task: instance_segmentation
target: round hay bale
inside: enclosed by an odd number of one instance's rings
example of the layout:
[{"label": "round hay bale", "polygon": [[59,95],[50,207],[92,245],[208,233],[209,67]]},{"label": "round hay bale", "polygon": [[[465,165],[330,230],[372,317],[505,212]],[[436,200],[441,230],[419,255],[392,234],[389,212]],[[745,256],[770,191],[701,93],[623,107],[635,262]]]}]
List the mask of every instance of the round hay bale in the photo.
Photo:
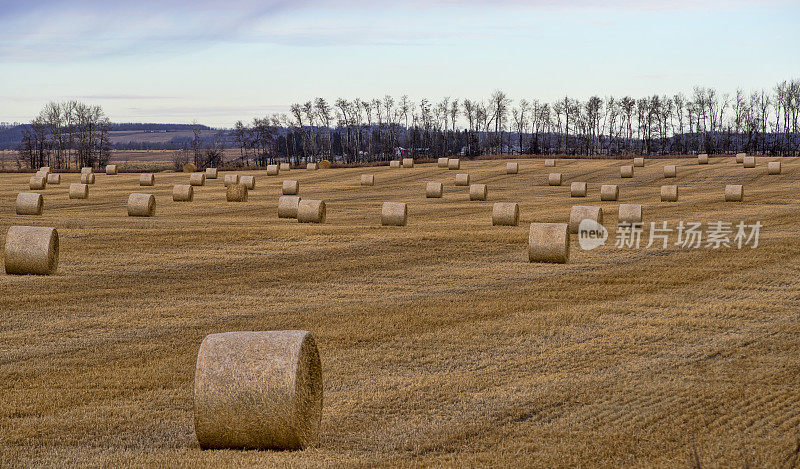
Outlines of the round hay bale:
[{"label": "round hay bale", "polygon": [[330,169],[331,167],[331,162],[327,160],[323,160],[318,163],[318,168],[321,169]]},{"label": "round hay bale", "polygon": [[726,185],[724,194],[724,198],[725,202],[741,202],[743,199],[743,185]]},{"label": "round hay bale", "polygon": [[573,182],[570,187],[570,191],[571,197],[586,197],[587,193],[587,182]]},{"label": "round hay bale", "polygon": [[584,206],[576,205],[571,208],[570,217],[568,225],[568,230],[570,234],[577,234],[578,232],[580,223],[585,219],[589,219],[601,224],[603,223],[603,213],[601,207],[593,206]]},{"label": "round hay bale", "polygon": [[545,164],[544,162],[545,167],[555,167],[556,165],[556,160],[554,159],[545,159]]},{"label": "round hay bale", "polygon": [[241,176],[239,179],[239,183],[244,185],[246,186],[248,190],[254,190],[255,188],[256,181],[255,176],[249,175],[247,176]]},{"label": "round hay bale", "polygon": [[82,167],[81,170],[81,174],[88,174],[93,173],[93,167]]},{"label": "round hay bale", "polygon": [[35,176],[39,177],[43,177],[46,180],[51,173],[48,171],[47,171],[40,170],[35,173]]},{"label": "round hay bale", "polygon": [[43,207],[43,196],[39,193],[23,192],[18,194],[16,201],[16,215],[41,215]]},{"label": "round hay bale", "polygon": [[298,207],[301,200],[300,196],[280,196],[278,203],[278,218],[297,218],[298,212]]},{"label": "round hay bale", "polygon": [[618,223],[626,223],[631,224],[638,223],[642,223],[642,205],[638,204],[620,204],[618,211]]},{"label": "round hay bale", "polygon": [[288,162],[281,162],[279,166],[279,170],[282,171],[290,171],[291,167],[290,163]]},{"label": "round hay bale", "polygon": [[326,219],[326,205],[324,201],[320,200],[299,200],[297,218],[299,223],[324,223]]},{"label": "round hay bale", "polygon": [[620,177],[623,178],[632,178],[634,175],[634,166],[630,165],[625,165],[620,167]]},{"label": "round hay bale", "polygon": [[90,185],[95,183],[95,174],[93,173],[83,173],[85,174],[81,174],[81,183],[84,184],[88,184]]},{"label": "round hay bale", "polygon": [[267,165],[267,176],[277,176],[279,173],[279,166],[277,165]]},{"label": "round hay bale", "polygon": [[664,178],[675,178],[676,176],[676,165],[665,165],[663,170],[664,172]]},{"label": "round hay bale", "polygon": [[437,162],[437,166],[440,168],[447,168],[449,164],[449,159],[445,157],[441,158],[438,158]]},{"label": "round hay bale", "polygon": [[384,226],[406,226],[407,222],[407,203],[391,202],[384,202],[382,206],[381,215],[381,224]]},{"label": "round hay bale", "polygon": [[470,196],[470,201],[483,201],[487,200],[488,189],[486,184],[473,184],[469,186]]},{"label": "round hay bale", "polygon": [[282,183],[282,195],[297,195],[299,192],[299,182],[295,180],[284,180]]},{"label": "round hay bale", "polygon": [[469,186],[470,184],[470,175],[467,173],[461,173],[456,175],[455,180],[455,186]]},{"label": "round hay bale", "polygon": [[751,156],[746,156],[743,161],[743,167],[746,168],[755,168],[756,166],[756,161],[755,157]]},{"label": "round hay bale", "polygon": [[698,160],[698,164],[703,165],[709,164],[709,159],[707,154],[699,154],[698,157],[697,162]]},{"label": "round hay bale", "polygon": [[110,165],[106,165],[105,170],[106,175],[116,175],[118,174],[117,165],[115,164],[108,164]]},{"label": "round hay bale", "polygon": [[374,184],[375,179],[374,175],[370,174],[363,174],[362,173],[360,182],[361,186],[373,186]]},{"label": "round hay bale", "polygon": [[206,173],[200,172],[195,172],[190,175],[189,182],[191,186],[204,186],[206,178]]},{"label": "round hay bale", "polygon": [[601,201],[617,201],[619,194],[619,189],[617,185],[601,185]]},{"label": "round hay bale", "polygon": [[529,240],[529,262],[556,263],[567,263],[569,258],[570,244],[570,237],[567,223],[533,223],[530,225]]},{"label": "round hay bale", "polygon": [[637,157],[633,159],[633,166],[636,167],[644,167],[645,165],[645,159],[642,157]]},{"label": "round hay bale", "polygon": [[401,162],[397,160],[393,160],[389,162],[390,169],[391,168],[400,168],[401,166]]},{"label": "round hay bale", "polygon": [[235,183],[227,185],[226,198],[227,202],[246,202],[248,197],[248,188],[243,184]]},{"label": "round hay bale", "polygon": [[144,173],[140,175],[139,182],[140,186],[154,186],[154,174],[150,173]]},{"label": "round hay bale", "polygon": [[156,202],[155,198],[153,194],[137,193],[132,193],[129,197],[127,206],[128,216],[135,217],[154,217]]},{"label": "round hay bale", "polygon": [[414,166],[414,159],[412,158],[403,158],[402,160],[402,164],[403,168],[413,168]]},{"label": "round hay bale", "polygon": [[47,175],[46,183],[49,185],[59,185],[61,181],[61,175],[59,174],[51,173]]},{"label": "round hay bale", "polygon": [[207,179],[217,179],[218,177],[218,172],[217,168],[206,168],[205,171],[205,175]]},{"label": "round hay bale", "polygon": [[192,202],[194,190],[192,185],[175,185],[173,188],[173,202]]},{"label": "round hay bale", "polygon": [[560,173],[550,173],[548,177],[548,184],[551,186],[561,186],[562,182],[562,174]]},{"label": "round hay bale", "polygon": [[443,194],[443,184],[439,182],[428,182],[426,186],[426,198],[441,198]]},{"label": "round hay bale", "polygon": [[492,222],[493,226],[517,226],[519,219],[519,207],[517,203],[498,202],[493,205],[492,216]]},{"label": "round hay bale", "polygon": [[678,202],[678,185],[665,185],[661,187],[661,202]]},{"label": "round hay bale", "polygon": [[47,227],[11,226],[7,231],[4,257],[6,274],[15,275],[51,275],[57,270],[59,254],[59,235],[55,228]]},{"label": "round hay bale", "polygon": [[69,188],[69,199],[88,199],[88,184],[72,183]]},{"label": "round hay bale", "polygon": [[184,173],[192,173],[197,171],[197,168],[195,164],[191,163],[187,163],[185,164],[184,164],[182,169]]},{"label": "round hay bale", "polygon": [[308,170],[317,170],[318,168],[318,167],[317,163],[307,163],[306,168]]},{"label": "round hay bale", "polygon": [[748,155],[745,153],[737,153],[735,156],[735,160],[737,164],[743,164],[744,160],[744,158]]},{"label": "round hay bale", "polygon": [[518,168],[519,170],[518,163],[516,162],[508,162],[506,165],[506,174],[518,174]]},{"label": "round hay bale", "polygon": [[452,158],[447,160],[449,161],[448,162],[446,167],[450,170],[459,170],[460,168],[460,159],[456,159]]},{"label": "round hay bale", "polygon": [[200,448],[207,449],[299,450],[317,444],[323,404],[323,384],[320,358],[313,335],[306,331],[266,331],[262,332],[231,332],[206,335],[198,351],[194,382],[194,428]]},{"label": "round hay bale", "polygon": [[41,166],[38,172],[43,172],[49,174],[51,171],[51,167],[49,166]]},{"label": "round hay bale", "polygon": [[780,175],[781,173],[781,162],[777,161],[772,161],[774,162],[768,162],[768,174],[771,175]]},{"label": "round hay bale", "polygon": [[34,175],[29,180],[29,186],[30,190],[44,190],[46,187],[46,177],[41,175]]},{"label": "round hay bale", "polygon": [[223,183],[225,187],[227,187],[233,184],[239,184],[240,182],[240,178],[238,174],[226,174],[223,178]]}]

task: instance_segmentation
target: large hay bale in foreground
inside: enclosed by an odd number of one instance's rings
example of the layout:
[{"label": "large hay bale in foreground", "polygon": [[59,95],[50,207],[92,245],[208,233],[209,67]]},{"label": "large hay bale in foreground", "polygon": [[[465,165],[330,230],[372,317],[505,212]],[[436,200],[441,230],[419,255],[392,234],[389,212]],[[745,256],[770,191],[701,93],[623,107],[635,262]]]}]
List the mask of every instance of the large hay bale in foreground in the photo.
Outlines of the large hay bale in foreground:
[{"label": "large hay bale in foreground", "polygon": [[401,162],[397,160],[393,160],[389,162],[390,169],[391,168],[400,168],[401,166]]},{"label": "large hay bale in foreground", "polygon": [[618,223],[627,223],[632,225],[636,223],[642,223],[642,204],[620,204],[618,211]]},{"label": "large hay bale in foreground", "polygon": [[248,197],[248,191],[247,187],[243,184],[236,183],[234,184],[228,184],[226,192],[226,198],[227,202],[246,202]]},{"label": "large hay bale in foreground", "polygon": [[240,176],[237,174],[226,174],[223,178],[223,183],[225,187],[228,187],[233,184],[239,184],[240,182]]},{"label": "large hay bale in foreground", "polygon": [[737,153],[735,156],[735,160],[737,164],[741,164],[744,162],[744,158],[748,155],[745,153]]},{"label": "large hay bale in foreground", "polygon": [[218,177],[218,169],[216,168],[206,168],[205,171],[205,175],[207,179],[217,179]]},{"label": "large hay bale in foreground", "polygon": [[530,225],[529,240],[529,262],[554,263],[567,263],[569,258],[570,244],[570,237],[567,223],[533,223]]},{"label": "large hay bale in foreground", "polygon": [[744,158],[743,163],[743,167],[746,168],[755,168],[756,166],[756,161],[755,157],[752,156],[748,156]]},{"label": "large hay bale in foreground", "polygon": [[61,175],[59,174],[51,173],[47,175],[46,184],[51,185],[59,185],[61,181]]},{"label": "large hay bale in foreground", "polygon": [[59,254],[59,236],[56,229],[50,227],[10,226],[6,236],[5,250],[4,254],[5,270],[7,274],[16,275],[51,275],[57,270]]},{"label": "large hay bale in foreground", "polygon": [[677,185],[665,185],[661,187],[661,202],[678,202],[678,195],[679,191]]},{"label": "large hay bale in foreground", "polygon": [[296,180],[284,180],[282,183],[282,195],[297,195],[299,192],[299,182]]},{"label": "large hay bale in foreground", "polygon": [[306,168],[306,170],[317,170],[318,168],[318,167],[317,163],[307,163]]},{"label": "large hay bale in foreground", "polygon": [[154,186],[154,174],[150,173],[144,173],[140,175],[139,181],[139,185],[142,186]]},{"label": "large hay bale in foreground", "polygon": [[375,176],[371,174],[363,174],[361,175],[360,184],[362,186],[374,186]]},{"label": "large hay bale in foreground", "polygon": [[544,167],[555,167],[556,165],[556,160],[554,159],[545,159]]},{"label": "large hay bale in foreground", "polygon": [[642,157],[637,157],[633,159],[633,166],[636,167],[644,167],[645,165],[645,159]]},{"label": "large hay bale in foreground", "polygon": [[127,204],[128,216],[135,217],[151,217],[155,215],[156,201],[153,194],[137,193],[131,193]]},{"label": "large hay bale in foreground", "polygon": [[551,186],[561,186],[563,177],[561,173],[550,173],[548,176],[548,184]]},{"label": "large hay bale in foreground", "polygon": [[620,177],[623,178],[632,178],[634,175],[634,166],[630,165],[625,165],[620,167]]},{"label": "large hay bale in foreground", "polygon": [[46,177],[41,175],[34,175],[29,180],[29,186],[30,190],[44,190],[46,187]]},{"label": "large hay bale in foreground", "polygon": [[492,216],[492,222],[493,226],[517,226],[519,219],[519,205],[516,203],[498,202],[493,205]]},{"label": "large hay bale in foreground", "polygon": [[443,158],[438,158],[437,162],[437,166],[440,168],[447,168],[449,163],[449,159],[445,157],[441,157]]},{"label": "large hay bale in foreground", "polygon": [[570,188],[570,193],[571,197],[586,197],[587,193],[587,182],[572,182]]},{"label": "large hay bale in foreground", "polygon": [[106,165],[105,170],[106,175],[116,175],[118,174],[117,165],[115,164],[108,164],[110,165]]},{"label": "large hay bale in foreground", "polygon": [[402,160],[402,164],[403,168],[413,168],[414,164],[414,159],[412,158],[403,158]]},{"label": "large hay bale in foreground", "polygon": [[93,173],[93,167],[82,167],[81,170],[81,174],[88,174]]},{"label": "large hay bale in foreground", "polygon": [[506,165],[506,174],[518,174],[519,168],[519,166],[517,162],[508,162]]},{"label": "large hay bale in foreground", "polygon": [[193,202],[193,194],[194,190],[192,185],[175,185],[173,188],[173,202]]},{"label": "large hay bale in foreground", "polygon": [[195,172],[190,175],[189,182],[191,186],[204,186],[206,178],[206,174],[202,172]]},{"label": "large hay bale in foreground", "polygon": [[15,207],[17,215],[41,215],[43,207],[43,196],[39,193],[23,192],[18,194]]},{"label": "large hay bale in foreground", "polygon": [[470,201],[486,201],[488,192],[486,184],[473,184],[469,186],[470,196]]},{"label": "large hay bale in foreground", "polygon": [[768,174],[771,175],[780,175],[781,173],[781,162],[779,161],[775,161],[771,162],[768,162]]},{"label": "large hay bale in foreground", "polygon": [[85,174],[81,174],[81,180],[80,180],[82,184],[87,184],[91,185],[95,183],[95,177],[96,177],[94,173],[83,173]]},{"label": "large hay bale in foreground", "polygon": [[601,185],[601,201],[617,201],[619,194],[619,189],[617,185]]},{"label": "large hay bale in foreground", "polygon": [[299,223],[324,223],[326,219],[326,203],[322,200],[301,200],[298,205],[298,209],[297,218]]},{"label": "large hay bale in foreground", "polygon": [[456,174],[455,181],[455,186],[469,186],[470,184],[470,175],[467,173],[459,173],[461,174]]},{"label": "large hay bale in foreground", "polygon": [[69,188],[69,199],[84,199],[88,198],[88,184],[72,183]]},{"label": "large hay bale in foreground", "polygon": [[407,222],[407,204],[398,202],[384,202],[382,206],[381,215],[381,224],[384,226],[406,226]]},{"label": "large hay bale in foreground", "polygon": [[239,183],[244,185],[246,186],[248,190],[253,190],[255,189],[256,181],[255,176],[249,175],[247,176],[241,176],[239,179]]},{"label": "large hay bale in foreground", "polygon": [[281,162],[279,166],[279,170],[282,171],[289,171],[291,170],[291,166],[289,162]]},{"label": "large hay bale in foreground", "polygon": [[428,182],[426,185],[426,198],[441,198],[443,194],[443,184],[440,182]]},{"label": "large hay bale in foreground", "polygon": [[277,165],[267,165],[267,176],[275,176],[279,175],[279,166]]},{"label": "large hay bale in foreground", "polygon": [[664,178],[675,178],[676,176],[676,165],[665,165],[663,170],[664,172]]},{"label": "large hay bale in foreground", "polygon": [[298,207],[301,200],[300,196],[280,196],[278,203],[278,218],[297,218],[298,212]]},{"label": "large hay bale in foreground", "polygon": [[576,205],[571,208],[568,229],[569,233],[574,234],[578,233],[580,223],[585,219],[589,219],[601,224],[603,223],[603,212],[601,207],[595,206],[586,206]]},{"label": "large hay bale in foreground", "polygon": [[317,444],[323,404],[323,383],[320,359],[313,335],[306,331],[268,331],[264,332],[226,332],[206,336],[199,348],[194,376],[194,428],[200,448],[207,449],[299,450]]},{"label": "large hay bale in foreground", "polygon": [[709,158],[707,154],[699,154],[698,157],[697,162],[698,160],[698,164],[703,165],[709,164]]},{"label": "large hay bale in foreground", "polygon": [[743,185],[726,185],[724,194],[724,198],[725,202],[741,202],[743,199]]},{"label": "large hay bale in foreground", "polygon": [[460,159],[450,158],[452,159],[448,159],[448,161],[447,166],[448,170],[459,170],[460,168]]}]

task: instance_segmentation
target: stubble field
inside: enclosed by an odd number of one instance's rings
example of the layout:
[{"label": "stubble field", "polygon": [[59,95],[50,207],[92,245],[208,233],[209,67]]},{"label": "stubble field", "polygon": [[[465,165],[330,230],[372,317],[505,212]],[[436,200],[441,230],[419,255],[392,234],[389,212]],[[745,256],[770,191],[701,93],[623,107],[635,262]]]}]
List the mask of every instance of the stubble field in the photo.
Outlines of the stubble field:
[{"label": "stubble field", "polygon": [[[68,200],[68,186],[81,175],[64,173],[61,185],[44,189],[45,213],[39,217],[14,215],[15,195],[27,189],[28,174],[0,174],[0,246],[10,225],[54,226],[61,235],[60,265],[56,276],[0,276],[0,466],[93,466],[406,465],[609,466],[792,466],[798,464],[800,413],[800,218],[797,189],[800,161],[783,157],[783,174],[767,176],[766,157],[747,170],[728,158],[716,157],[705,167],[690,159],[648,160],[632,179],[620,179],[618,167],[630,161],[559,160],[557,168],[545,168],[542,160],[520,160],[520,174],[505,175],[505,160],[463,162],[459,172],[425,164],[409,169],[376,168],[291,171],[272,178],[256,171],[256,187],[246,203],[226,203],[222,177],[196,189],[194,203],[172,203],[172,185],[189,182],[186,173],[158,173],[155,187],[138,187],[138,174],[98,175],[87,200]],[[323,364],[324,403],[320,445],[302,452],[200,451],[193,431],[192,386],[197,349],[204,336],[217,331],[305,329],[315,333]],[[618,249],[613,245],[618,203],[643,203],[645,222],[762,222],[759,248],[643,249]],[[574,237],[569,265],[531,264],[526,258],[530,222],[567,222],[571,205],[601,205],[611,234],[607,246],[583,252]],[[302,198],[323,198],[328,204],[328,223],[316,225],[276,218],[282,180],[298,179]],[[155,218],[128,218],[125,206],[131,192],[153,192],[158,200]],[[405,227],[380,227],[380,208],[383,201],[408,202],[410,223]],[[518,227],[491,226],[493,202],[520,202],[521,215]],[[468,187],[453,187],[455,172],[471,173],[472,183],[488,183],[488,202],[469,201]],[[723,203],[725,184],[745,184],[745,202]],[[620,202],[599,202],[600,183],[620,184]],[[661,184],[679,184],[680,202],[660,203]],[[569,182],[588,181],[588,198],[569,198]],[[443,199],[425,199],[428,180],[446,184]],[[664,164],[679,164],[677,179],[663,180]],[[563,172],[564,186],[547,186],[548,172]],[[376,174],[375,187],[358,186],[361,173]]]}]

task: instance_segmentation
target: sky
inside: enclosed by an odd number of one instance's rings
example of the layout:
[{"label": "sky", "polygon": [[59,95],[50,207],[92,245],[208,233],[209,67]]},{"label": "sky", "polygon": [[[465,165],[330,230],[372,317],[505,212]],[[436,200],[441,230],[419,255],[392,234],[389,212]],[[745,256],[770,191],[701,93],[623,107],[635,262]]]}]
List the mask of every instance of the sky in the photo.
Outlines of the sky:
[{"label": "sky", "polygon": [[567,95],[574,98],[690,93],[694,86],[708,86],[732,94],[738,87],[747,91],[773,88],[780,81],[800,78],[800,0],[677,0],[669,2],[650,0],[442,0],[378,1],[348,0],[193,0],[117,2],[93,0],[0,0],[0,122],[28,122],[49,102],[75,99],[101,106],[114,122],[200,123],[222,127],[287,110],[290,104],[316,98],[377,98],[387,94],[436,101],[444,97],[484,99],[499,88],[516,101],[523,98],[552,101]]}]

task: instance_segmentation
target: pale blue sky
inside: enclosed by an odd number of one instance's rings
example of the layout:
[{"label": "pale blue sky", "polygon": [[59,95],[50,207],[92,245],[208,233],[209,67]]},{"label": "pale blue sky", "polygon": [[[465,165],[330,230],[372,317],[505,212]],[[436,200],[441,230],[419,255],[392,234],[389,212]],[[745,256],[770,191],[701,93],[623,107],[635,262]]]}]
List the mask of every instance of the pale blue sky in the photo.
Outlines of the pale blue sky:
[{"label": "pale blue sky", "polygon": [[98,0],[0,1],[0,121],[29,121],[50,100],[78,99],[101,105],[115,122],[198,122],[221,126],[286,109],[290,103],[306,101],[316,96],[366,99],[390,94],[437,100],[445,96],[483,99],[498,88],[515,98],[554,100],[567,94],[574,97],[690,92],[693,85],[711,86],[725,92],[771,88],[779,81],[800,77],[800,1],[680,0],[666,4],[650,0],[634,1],[473,0],[397,1],[388,6],[360,0],[174,1],[138,1],[109,6]]}]

